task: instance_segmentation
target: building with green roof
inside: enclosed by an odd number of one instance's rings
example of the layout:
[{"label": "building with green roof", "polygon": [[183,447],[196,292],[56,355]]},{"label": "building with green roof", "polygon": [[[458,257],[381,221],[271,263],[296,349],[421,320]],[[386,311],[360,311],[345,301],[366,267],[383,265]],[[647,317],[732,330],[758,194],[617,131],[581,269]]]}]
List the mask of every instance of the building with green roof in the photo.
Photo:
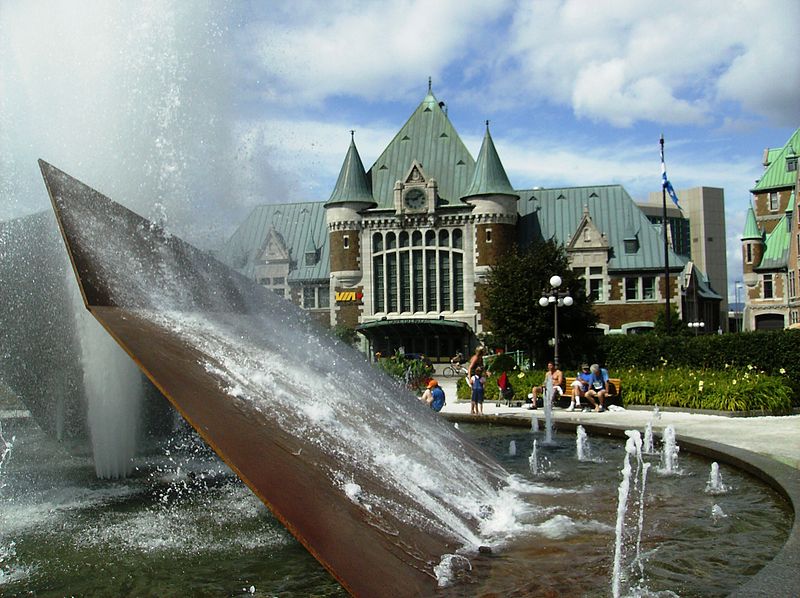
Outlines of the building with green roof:
[{"label": "building with green roof", "polygon": [[[257,207],[228,242],[219,255],[233,267],[306,308],[326,322],[359,330],[369,351],[392,352],[399,348],[445,360],[457,351],[468,352],[485,332],[481,288],[493,265],[514,246],[552,239],[565,246],[573,269],[580,270],[600,320],[599,330],[609,333],[631,333],[651,329],[665,302],[664,249],[660,228],[650,222],[620,185],[552,188],[515,189],[507,175],[487,122],[477,159],[472,157],[429,86],[427,94],[367,171],[363,166],[355,138],[351,137],[338,180],[327,202]],[[708,307],[708,330],[718,330],[720,297],[688,257],[669,252],[670,299],[683,313],[688,289],[693,291],[698,303]]]},{"label": "building with green roof", "polygon": [[795,325],[800,327],[800,269],[798,260],[800,247],[800,211],[797,204],[800,191],[798,173],[798,159],[800,155],[800,128],[798,128],[781,148],[766,148],[763,154],[764,173],[752,189],[752,205],[748,210],[742,237],[743,280],[745,291],[745,305],[743,317],[744,330],[780,329]]}]

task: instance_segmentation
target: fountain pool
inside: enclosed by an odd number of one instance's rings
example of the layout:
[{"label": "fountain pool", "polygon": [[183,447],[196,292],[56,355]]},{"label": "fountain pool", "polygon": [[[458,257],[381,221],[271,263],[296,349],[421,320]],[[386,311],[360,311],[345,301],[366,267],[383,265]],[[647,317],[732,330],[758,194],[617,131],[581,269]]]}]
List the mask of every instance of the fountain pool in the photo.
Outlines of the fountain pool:
[{"label": "fountain pool", "polygon": [[[346,596],[335,580],[289,535],[262,504],[189,430],[140,457],[130,479],[119,481],[97,480],[89,452],[69,451],[49,439],[29,420],[5,420],[4,436],[17,438],[3,470],[0,510],[0,594],[11,596],[34,592],[37,596],[206,595]],[[621,440],[592,437],[593,461],[577,461],[574,434],[555,434],[551,444],[537,449],[551,464],[540,476],[532,476],[528,459],[537,435],[528,429],[461,424],[459,428],[516,475],[525,489],[522,510],[509,520],[509,540],[491,555],[469,556],[474,559],[492,559],[492,578],[446,588],[442,595],[473,596],[492,590],[496,595],[610,595],[617,493],[624,450]],[[711,496],[705,493],[709,461],[681,453],[681,475],[659,475],[654,466],[648,476],[641,547],[643,578],[631,563],[636,539],[631,531],[622,557],[628,576],[623,585],[625,595],[725,596],[758,570],[781,548],[792,520],[789,508],[773,491],[742,472],[722,466],[728,493]],[[715,505],[728,517],[712,517]],[[638,518],[638,508],[628,508],[631,520]],[[508,449],[512,440],[518,448],[512,456]],[[644,457],[657,465],[658,455]]]}]

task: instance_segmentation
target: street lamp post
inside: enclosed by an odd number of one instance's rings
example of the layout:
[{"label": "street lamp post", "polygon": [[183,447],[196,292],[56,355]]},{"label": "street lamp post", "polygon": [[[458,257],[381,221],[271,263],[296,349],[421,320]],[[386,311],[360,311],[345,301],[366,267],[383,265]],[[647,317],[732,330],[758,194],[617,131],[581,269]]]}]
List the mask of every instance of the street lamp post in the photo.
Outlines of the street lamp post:
[{"label": "street lamp post", "polygon": [[555,275],[550,278],[549,283],[551,287],[549,291],[543,292],[542,296],[539,300],[539,306],[546,307],[552,303],[554,310],[554,364],[557,369],[559,366],[558,332],[558,306],[568,307],[573,305],[573,300],[568,291],[559,291],[562,281],[561,276]]},{"label": "street lamp post", "polygon": [[742,318],[741,309],[740,311],[739,294],[740,289],[742,286],[742,282],[736,279],[735,284],[735,303],[736,307],[735,311],[736,321],[736,331],[741,332],[742,328],[741,324]]},{"label": "street lamp post", "polygon": [[687,326],[694,329],[695,333],[696,337],[699,329],[703,329],[705,327],[705,323],[701,321],[695,321],[687,323]]}]

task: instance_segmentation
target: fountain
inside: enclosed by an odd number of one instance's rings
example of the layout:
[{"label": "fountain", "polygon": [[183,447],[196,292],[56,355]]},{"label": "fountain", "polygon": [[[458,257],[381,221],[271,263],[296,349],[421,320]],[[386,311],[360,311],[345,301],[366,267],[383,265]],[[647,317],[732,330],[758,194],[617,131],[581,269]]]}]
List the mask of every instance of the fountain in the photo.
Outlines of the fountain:
[{"label": "fountain", "polygon": [[537,442],[535,438],[533,441],[531,453],[529,457],[529,467],[530,471],[533,476],[538,476],[540,472],[537,450]]},{"label": "fountain", "polygon": [[678,458],[679,448],[676,442],[674,427],[670,425],[666,427],[663,433],[662,443],[661,466],[658,471],[663,475],[675,475],[680,473],[678,466]]},{"label": "fountain", "polygon": [[579,461],[584,461],[590,459],[590,451],[588,438],[585,429],[582,425],[578,425],[576,431],[576,456]]},{"label": "fountain", "polygon": [[552,405],[552,396],[545,391],[545,396],[543,401],[543,405],[545,413],[545,436],[544,445],[551,445],[553,440],[553,428]]},{"label": "fountain", "polygon": [[[369,593],[390,582],[410,593],[426,593],[442,558],[458,549],[468,555],[497,541],[483,531],[492,527],[480,505],[496,504],[509,476],[500,466],[427,411],[407,392],[398,398],[392,382],[369,366],[360,354],[319,333],[300,310],[57,169],[41,161],[41,168],[87,308],[196,430],[291,531],[351,592]],[[486,575],[480,567],[472,567],[471,577]],[[361,487],[356,499],[347,488]],[[352,549],[340,551],[342,541]]]},{"label": "fountain", "polygon": [[719,469],[719,465],[716,461],[711,464],[709,479],[706,485],[705,492],[712,495],[725,494],[728,490],[727,486],[723,483]]},{"label": "fountain", "polygon": [[516,442],[515,440],[511,440],[509,444],[508,452],[509,456],[516,456],[517,452]]}]

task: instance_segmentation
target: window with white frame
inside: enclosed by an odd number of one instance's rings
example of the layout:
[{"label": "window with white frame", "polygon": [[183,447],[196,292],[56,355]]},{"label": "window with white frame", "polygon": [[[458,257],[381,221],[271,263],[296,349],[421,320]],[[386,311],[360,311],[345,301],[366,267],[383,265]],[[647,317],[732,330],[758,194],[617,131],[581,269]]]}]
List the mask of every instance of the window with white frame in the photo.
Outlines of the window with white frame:
[{"label": "window with white frame", "polygon": [[642,300],[655,300],[656,298],[655,284],[656,278],[653,276],[643,276],[642,279]]},{"label": "window with white frame", "polygon": [[773,212],[779,210],[779,196],[777,192],[770,192],[769,195],[769,210]]},{"label": "window with white frame", "polygon": [[[373,313],[420,313],[464,310],[464,280],[463,229],[456,228],[424,231],[375,232],[372,237]],[[487,228],[487,241],[491,237]]]},{"label": "window with white frame", "polygon": [[329,285],[305,285],[302,289],[302,307],[305,309],[320,309],[329,307],[329,297],[330,289]]},{"label": "window with white frame", "polygon": [[796,284],[795,271],[791,270],[788,273],[788,292],[790,298],[794,298],[796,294]]},{"label": "window with white frame", "polygon": [[342,239],[343,241],[343,249],[349,249],[350,245],[349,240],[349,235],[343,235]]},{"label": "window with white frame", "polygon": [[765,299],[771,299],[774,297],[773,280],[773,274],[764,274],[762,277],[762,297]]},{"label": "window with white frame", "polygon": [[639,283],[640,279],[637,277],[625,277],[625,301],[635,301],[640,300],[639,287]]}]

